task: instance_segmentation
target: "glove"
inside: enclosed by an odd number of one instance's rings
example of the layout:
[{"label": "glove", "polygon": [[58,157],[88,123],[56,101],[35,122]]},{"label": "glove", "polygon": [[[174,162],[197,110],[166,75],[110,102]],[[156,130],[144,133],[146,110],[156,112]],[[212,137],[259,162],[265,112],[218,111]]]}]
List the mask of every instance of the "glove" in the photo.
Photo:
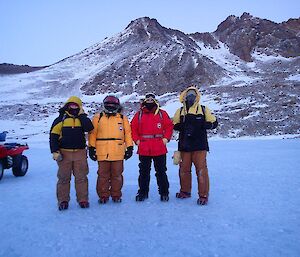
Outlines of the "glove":
[{"label": "glove", "polygon": [[89,156],[91,160],[96,161],[97,161],[97,158],[96,151],[95,147],[92,147],[92,146],[88,148],[89,152]]},{"label": "glove", "polygon": [[62,161],[63,159],[63,157],[59,151],[55,152],[52,153],[53,159],[54,160],[58,162]]},{"label": "glove", "polygon": [[129,146],[126,150],[125,152],[124,159],[127,160],[131,157],[132,157],[133,153],[133,146]]},{"label": "glove", "polygon": [[168,139],[164,138],[162,140],[164,145],[165,145],[169,142]]}]

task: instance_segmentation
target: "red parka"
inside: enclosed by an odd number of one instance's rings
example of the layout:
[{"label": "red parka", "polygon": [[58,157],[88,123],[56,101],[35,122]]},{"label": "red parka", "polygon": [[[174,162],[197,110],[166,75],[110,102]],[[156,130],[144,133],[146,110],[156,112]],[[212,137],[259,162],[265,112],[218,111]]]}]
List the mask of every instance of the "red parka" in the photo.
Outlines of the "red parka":
[{"label": "red parka", "polygon": [[173,130],[173,125],[172,121],[165,110],[160,110],[158,106],[156,110],[150,111],[143,106],[140,111],[135,114],[131,122],[132,138],[134,142],[140,141],[140,144],[138,146],[138,154],[144,156],[156,156],[163,155],[167,153],[167,149],[163,142],[162,138],[166,138],[169,141],[171,138]]}]

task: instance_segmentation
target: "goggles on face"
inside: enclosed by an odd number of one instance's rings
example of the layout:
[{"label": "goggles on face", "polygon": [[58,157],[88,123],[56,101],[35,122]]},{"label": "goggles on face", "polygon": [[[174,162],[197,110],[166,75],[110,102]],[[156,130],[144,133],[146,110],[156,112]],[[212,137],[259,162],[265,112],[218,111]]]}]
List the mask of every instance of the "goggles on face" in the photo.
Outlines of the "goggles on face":
[{"label": "goggles on face", "polygon": [[118,98],[114,96],[108,95],[110,96],[106,96],[103,101],[104,104],[115,104],[119,105],[120,103]]},{"label": "goggles on face", "polygon": [[144,103],[145,102],[151,103],[156,101],[155,96],[153,93],[149,93],[145,95]]},{"label": "goggles on face", "polygon": [[68,106],[69,109],[78,109],[79,107],[79,105],[75,103],[69,103]]}]

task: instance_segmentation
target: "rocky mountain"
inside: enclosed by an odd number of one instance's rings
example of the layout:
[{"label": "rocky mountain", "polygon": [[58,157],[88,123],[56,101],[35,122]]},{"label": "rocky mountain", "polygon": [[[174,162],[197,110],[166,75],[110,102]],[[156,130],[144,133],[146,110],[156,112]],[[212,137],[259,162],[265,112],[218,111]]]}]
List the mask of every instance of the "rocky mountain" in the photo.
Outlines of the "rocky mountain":
[{"label": "rocky mountain", "polygon": [[280,24],[264,19],[255,18],[248,13],[244,13],[241,17],[230,16],[218,26],[217,30],[212,34],[216,35],[219,40],[227,45],[233,54],[248,62],[252,61],[251,53],[255,51],[269,55],[280,55],[284,57],[295,57],[299,56],[300,50],[300,38],[296,35],[299,31],[299,20],[290,21],[284,24]]},{"label": "rocky mountain", "polygon": [[[299,106],[300,90],[300,56],[299,19],[291,19],[281,24],[251,16],[245,12],[241,17],[229,16],[214,32],[186,34],[180,31],[163,27],[157,20],[144,17],[133,21],[120,33],[42,70],[26,74],[0,77],[1,108],[8,111],[0,113],[0,120],[25,120],[42,120],[55,113],[62,101],[72,94],[81,95],[86,103],[88,110],[95,112],[106,93],[117,93],[124,103],[126,113],[130,115],[138,106],[139,97],[150,91],[157,94],[162,105],[167,108],[177,102],[179,92],[191,84],[198,86],[203,96],[203,102],[209,105],[219,118],[220,125],[216,133],[223,137],[256,136],[263,135],[300,134],[300,110]],[[17,108],[15,102],[19,103]]]},{"label": "rocky mountain", "polygon": [[18,65],[5,63],[1,63],[0,66],[0,75],[14,74],[27,73],[35,71],[48,67],[49,66],[43,66],[35,67],[27,65]]}]

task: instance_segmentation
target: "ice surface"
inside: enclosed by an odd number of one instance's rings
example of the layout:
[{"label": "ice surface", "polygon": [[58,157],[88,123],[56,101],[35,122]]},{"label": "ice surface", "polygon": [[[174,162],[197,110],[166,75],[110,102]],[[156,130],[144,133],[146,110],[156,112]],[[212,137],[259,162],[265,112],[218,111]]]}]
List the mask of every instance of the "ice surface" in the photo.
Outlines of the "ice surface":
[{"label": "ice surface", "polygon": [[191,199],[175,199],[175,193],[179,190],[178,167],[173,165],[171,156],[176,147],[176,142],[172,141],[168,146],[168,173],[170,185],[170,201],[166,203],[160,202],[153,170],[152,173],[149,199],[138,203],[134,200],[137,189],[138,167],[138,159],[136,154],[125,163],[123,198],[122,204],[109,203],[105,205],[99,205],[95,190],[97,164],[89,160],[90,171],[89,176],[89,193],[91,205],[89,209],[80,209],[75,201],[74,180],[72,180],[70,209],[61,213],[57,209],[55,192],[57,165],[51,158],[48,147],[48,135],[40,135],[28,141],[30,148],[26,153],[29,160],[29,170],[26,176],[17,178],[13,176],[10,170],[6,170],[3,178],[0,183],[0,257],[75,256],[131,256],[239,256],[287,256],[294,257],[299,256],[300,248],[300,197],[300,164],[299,160],[300,148],[300,140],[211,140],[208,161],[210,180],[210,197],[208,206],[196,206],[197,197],[195,173],[193,170],[193,186]]}]

